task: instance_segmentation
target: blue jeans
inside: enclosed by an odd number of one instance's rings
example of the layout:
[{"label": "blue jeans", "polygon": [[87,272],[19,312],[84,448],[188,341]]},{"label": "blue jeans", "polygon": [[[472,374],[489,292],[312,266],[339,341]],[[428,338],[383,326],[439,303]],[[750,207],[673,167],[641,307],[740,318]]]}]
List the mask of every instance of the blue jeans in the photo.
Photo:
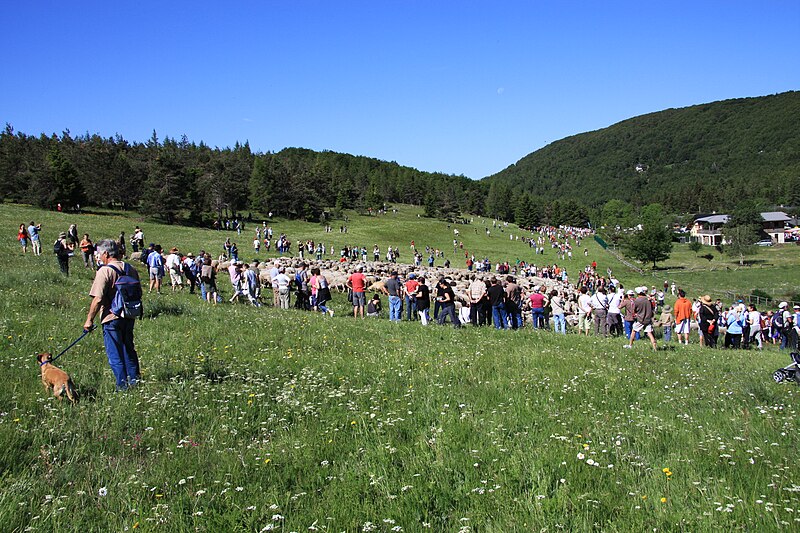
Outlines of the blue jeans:
[{"label": "blue jeans", "polygon": [[[632,331],[633,321],[626,321],[628,320],[624,321],[623,322],[625,334],[625,338],[628,339],[630,338]],[[635,336],[635,340],[639,340],[641,335],[637,332]]]},{"label": "blue jeans", "polygon": [[140,377],[139,360],[134,346],[133,333],[135,319],[117,319],[103,324],[103,334],[105,347],[110,367],[115,377],[117,390],[124,390],[131,386],[136,384]]},{"label": "blue jeans", "polygon": [[663,331],[663,337],[666,342],[667,342],[671,341],[672,330],[672,326],[666,325],[665,324]]},{"label": "blue jeans", "polygon": [[507,315],[505,310],[505,306],[503,304],[496,306],[492,306],[492,312],[494,325],[496,329],[508,329],[507,319]]},{"label": "blue jeans", "polygon": [[531,308],[532,318],[532,323],[534,330],[544,326],[544,308]]},{"label": "blue jeans", "polygon": [[398,296],[393,296],[389,295],[389,319],[392,321],[400,321],[402,313],[402,299]]},{"label": "blue jeans", "polygon": [[557,333],[566,334],[566,322],[564,314],[554,314],[555,332]]},{"label": "blue jeans", "polygon": [[404,298],[404,302],[406,310],[406,319],[410,321],[417,319],[417,312],[416,299],[406,295]]}]

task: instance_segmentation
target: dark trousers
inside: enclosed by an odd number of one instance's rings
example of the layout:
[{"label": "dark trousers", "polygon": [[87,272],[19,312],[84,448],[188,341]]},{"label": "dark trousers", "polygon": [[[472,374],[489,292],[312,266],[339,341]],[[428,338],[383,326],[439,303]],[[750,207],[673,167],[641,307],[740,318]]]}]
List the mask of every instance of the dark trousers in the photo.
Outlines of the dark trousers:
[{"label": "dark trousers", "polygon": [[454,327],[460,327],[460,323],[456,315],[455,310],[455,306],[452,302],[441,306],[440,312],[437,321],[439,325],[443,325],[448,316],[450,320]]}]

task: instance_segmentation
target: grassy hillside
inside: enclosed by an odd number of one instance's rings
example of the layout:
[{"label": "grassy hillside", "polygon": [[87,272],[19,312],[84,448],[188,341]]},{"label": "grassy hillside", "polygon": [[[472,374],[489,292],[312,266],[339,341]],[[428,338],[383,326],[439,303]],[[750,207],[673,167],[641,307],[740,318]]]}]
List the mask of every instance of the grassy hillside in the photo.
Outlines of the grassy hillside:
[{"label": "grassy hillside", "polygon": [[[669,212],[706,212],[729,209],[745,198],[763,201],[768,205],[800,205],[800,134],[796,126],[800,121],[800,91],[768,96],[727,100],[677,109],[670,109],[629,119],[607,128],[562,139],[532,153],[487,180],[526,190],[545,199],[574,198],[587,205],[598,206],[615,197],[639,205],[654,202],[664,204]],[[636,170],[636,165],[642,165],[642,172]]]},{"label": "grassy hillside", "polygon": [[[643,342],[624,352],[619,340],[556,336],[548,332],[440,328],[347,318],[344,297],[335,296],[336,317],[235,305],[208,306],[188,294],[146,296],[146,316],[135,328],[144,381],[136,390],[116,394],[98,333],[92,334],[57,363],[74,377],[84,400],[78,406],[60,405],[43,392],[34,355],[43,350],[57,351],[78,336],[86,312],[91,274],[81,268],[62,278],[51,252],[39,258],[21,255],[13,235],[19,220],[44,220],[46,233],[76,220],[80,229],[100,237],[137,224],[127,217],[71,216],[3,205],[0,217],[7,236],[0,243],[0,366],[0,522],[5,530],[39,530],[290,531],[543,530],[771,530],[796,528],[800,520],[800,478],[796,469],[798,387],[771,383],[770,372],[786,363],[786,355],[769,348],[765,353],[705,351],[693,346],[650,352]],[[396,219],[351,219],[350,234],[381,244],[416,237],[417,243],[450,239],[446,226],[424,225],[402,208]],[[215,232],[142,224],[149,239],[193,249],[222,241]],[[489,237],[486,251],[514,255],[517,243]]]}]

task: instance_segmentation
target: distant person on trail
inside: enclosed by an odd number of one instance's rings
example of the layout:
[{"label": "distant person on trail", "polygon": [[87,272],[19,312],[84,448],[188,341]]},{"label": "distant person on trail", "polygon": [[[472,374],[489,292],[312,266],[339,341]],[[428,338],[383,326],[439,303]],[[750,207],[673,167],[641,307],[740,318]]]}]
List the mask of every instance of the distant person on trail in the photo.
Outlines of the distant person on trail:
[{"label": "distant person on trail", "polygon": [[653,306],[650,300],[647,296],[647,287],[642,286],[637,288],[637,292],[638,296],[634,302],[634,322],[631,334],[629,338],[629,343],[622,347],[631,348],[635,338],[635,333],[645,332],[650,340],[653,350],[657,351],[657,345],[653,333],[653,317],[654,313]]},{"label": "distant person on trail", "polygon": [[692,306],[692,302],[686,298],[685,290],[679,288],[678,293],[678,298],[675,303],[674,312],[678,343],[681,344],[682,340],[685,345],[689,345],[689,336],[691,329],[691,318],[693,313]]}]

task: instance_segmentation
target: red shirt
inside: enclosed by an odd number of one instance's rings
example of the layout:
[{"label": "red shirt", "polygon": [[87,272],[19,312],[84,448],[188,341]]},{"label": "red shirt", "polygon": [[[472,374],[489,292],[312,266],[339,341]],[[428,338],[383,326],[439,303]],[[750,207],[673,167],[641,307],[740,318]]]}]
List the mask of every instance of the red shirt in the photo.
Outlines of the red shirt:
[{"label": "red shirt", "polygon": [[540,293],[532,293],[529,297],[531,304],[531,308],[544,308],[544,303],[545,297]]},{"label": "red shirt", "polygon": [[412,294],[412,295],[416,293],[419,287],[419,282],[415,280],[409,280],[404,283],[405,289],[407,294]]},{"label": "red shirt", "polygon": [[357,273],[352,274],[348,279],[354,292],[365,292],[365,282],[366,280],[364,274],[359,272],[355,272]]}]

